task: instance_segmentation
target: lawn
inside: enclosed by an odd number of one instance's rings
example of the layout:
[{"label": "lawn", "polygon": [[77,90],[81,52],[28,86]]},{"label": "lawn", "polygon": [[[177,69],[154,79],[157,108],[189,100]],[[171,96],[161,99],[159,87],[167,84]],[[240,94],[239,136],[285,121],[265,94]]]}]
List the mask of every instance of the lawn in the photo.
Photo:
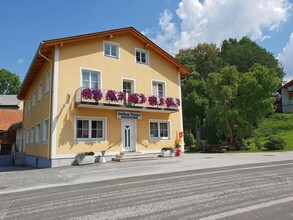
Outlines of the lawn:
[{"label": "lawn", "polygon": [[251,142],[251,147],[252,147],[251,151],[258,151],[255,147],[255,142],[258,141],[263,144],[265,143],[270,135],[278,135],[284,139],[286,143],[286,148],[282,151],[288,151],[293,150],[293,114],[283,114],[277,113],[261,122],[258,127],[253,132],[253,137],[249,139],[244,142]]}]

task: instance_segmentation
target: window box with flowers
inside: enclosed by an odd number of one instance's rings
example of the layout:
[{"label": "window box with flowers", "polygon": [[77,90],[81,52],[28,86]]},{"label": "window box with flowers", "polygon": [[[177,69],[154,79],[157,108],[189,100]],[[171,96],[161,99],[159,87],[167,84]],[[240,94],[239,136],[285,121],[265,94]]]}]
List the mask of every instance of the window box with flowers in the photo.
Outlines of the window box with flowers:
[{"label": "window box with flowers", "polygon": [[148,97],[148,103],[152,106],[161,106],[165,104],[165,99],[162,97],[158,97],[153,95],[153,96]]},{"label": "window box with flowers", "polygon": [[132,93],[128,96],[128,99],[129,103],[134,104],[144,104],[147,100],[146,96],[144,94]]},{"label": "window box with flowers", "polygon": [[97,102],[98,102],[103,98],[103,94],[101,90],[99,89],[92,89],[93,99]]},{"label": "window box with flowers", "polygon": [[108,90],[106,94],[106,100],[113,102],[114,101],[116,102],[121,101],[126,99],[126,93],[122,91],[117,92],[113,90]]},{"label": "window box with flowers", "polygon": [[176,107],[180,106],[181,102],[180,104],[180,99],[176,98],[168,97],[166,100],[166,106],[169,108],[178,108]]},{"label": "window box with flowers", "polygon": [[85,88],[83,89],[82,90],[82,94],[81,94],[83,99],[91,99],[92,97],[92,90],[89,88]]}]

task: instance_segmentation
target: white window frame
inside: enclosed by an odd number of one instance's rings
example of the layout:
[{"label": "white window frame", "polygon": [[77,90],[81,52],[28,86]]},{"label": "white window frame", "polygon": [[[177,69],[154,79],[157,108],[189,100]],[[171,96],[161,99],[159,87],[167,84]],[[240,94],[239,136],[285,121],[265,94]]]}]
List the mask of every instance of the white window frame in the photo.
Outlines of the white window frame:
[{"label": "white window frame", "polygon": [[80,70],[80,87],[84,88],[83,87],[83,72],[88,72],[90,73],[89,82],[89,88],[91,88],[91,74],[93,73],[97,73],[98,75],[98,89],[101,89],[102,91],[102,72],[101,70],[88,68],[81,67]]},{"label": "white window frame", "polygon": [[45,82],[45,95],[49,95],[48,94],[50,90],[50,76],[51,72],[49,70],[47,74],[46,73]]},{"label": "white window frame", "polygon": [[31,126],[30,131],[30,144],[33,144],[34,142],[34,126]]},{"label": "white window frame", "polygon": [[124,78],[123,76],[121,83],[121,90],[122,92],[124,88],[123,85],[124,82],[128,82],[132,83],[132,88],[133,86],[132,91],[134,94],[136,91],[136,84],[135,79],[128,78]]},{"label": "white window frame", "polygon": [[35,127],[36,127],[35,132],[36,133],[35,136],[35,143],[40,143],[41,141],[41,123],[39,123],[41,122],[37,123]]},{"label": "white window frame", "polygon": [[30,112],[31,108],[31,97],[28,98],[27,108],[27,112]]},{"label": "white window frame", "polygon": [[[104,56],[118,59],[120,58],[120,45],[121,44],[110,41],[104,41],[103,44],[103,48]],[[110,46],[110,54],[106,54],[105,52],[106,44]],[[116,56],[115,56],[111,54],[112,50],[112,47],[115,47],[116,49]]]},{"label": "white window frame", "polygon": [[31,107],[34,108],[36,103],[36,92],[34,89],[32,96],[32,100]]},{"label": "white window frame", "polygon": [[[107,118],[105,117],[89,117],[79,116],[75,116],[74,119],[74,141],[77,142],[103,142],[107,140]],[[79,120],[88,120],[89,122],[89,138],[77,138],[76,131],[77,133],[77,121]],[[91,121],[103,121],[103,137],[101,138],[91,138]]]},{"label": "white window frame", "polygon": [[25,140],[25,144],[29,144],[29,137],[30,139],[29,133],[29,129],[26,129]]},{"label": "white window frame", "polygon": [[43,121],[42,137],[42,142],[48,142],[49,136],[49,120],[48,118]]},{"label": "white window frame", "polygon": [[[162,140],[169,140],[173,139],[171,137],[171,121],[169,120],[162,120],[154,119],[150,119],[149,122],[149,140],[153,141]],[[160,137],[160,127],[160,123],[167,123],[168,135],[168,137]],[[157,137],[152,137],[151,134],[151,123],[158,123],[158,134],[159,136]]]},{"label": "white window frame", "polygon": [[38,104],[41,100],[42,98],[42,81],[40,81],[38,85],[38,89],[37,100]]},{"label": "white window frame", "polygon": [[25,100],[24,103],[24,111],[26,115],[28,112],[28,100]]},{"label": "white window frame", "polygon": [[[166,82],[165,81],[157,80],[151,80],[151,87],[152,95],[154,95],[158,97],[159,97],[158,91],[159,92],[158,88],[158,84],[161,84],[163,85],[163,96],[161,97],[167,97],[167,96]],[[157,85],[157,90],[155,95],[154,93],[154,83],[156,83]]]},{"label": "white window frame", "polygon": [[[141,64],[149,65],[150,61],[149,55],[149,51],[143,49],[137,48],[135,48],[135,57],[134,55],[135,59],[135,62]],[[137,60],[136,53],[139,52],[140,54],[144,53],[146,56],[146,62],[142,62],[141,60],[141,54],[140,56],[140,61]]]}]

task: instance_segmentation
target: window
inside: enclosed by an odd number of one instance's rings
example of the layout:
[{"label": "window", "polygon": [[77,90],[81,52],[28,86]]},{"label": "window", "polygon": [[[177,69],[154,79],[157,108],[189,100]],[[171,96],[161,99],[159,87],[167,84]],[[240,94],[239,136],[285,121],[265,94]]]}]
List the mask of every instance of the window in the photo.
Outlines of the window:
[{"label": "window", "polygon": [[111,42],[104,42],[104,55],[107,56],[115,58],[119,58],[119,44]]},{"label": "window", "polygon": [[168,121],[151,121],[150,124],[150,138],[151,140],[166,139],[170,139],[170,125]]},{"label": "window", "polygon": [[93,89],[96,88],[100,88],[100,72],[91,71],[87,70],[83,70],[82,73],[82,87],[85,88],[89,88]]},{"label": "window", "polygon": [[34,142],[34,128],[32,125],[30,133],[30,143],[33,144]]},{"label": "window", "polygon": [[26,115],[28,111],[28,101],[26,101],[28,100],[24,101],[24,109]]},{"label": "window", "polygon": [[42,82],[40,82],[38,86],[38,94],[37,101],[39,102],[41,100],[42,96]]},{"label": "window", "polygon": [[105,136],[105,119],[94,119],[96,118],[90,119],[82,118],[78,118],[76,119],[75,128],[76,132],[75,137],[76,140],[81,141],[83,140],[88,141],[101,141],[106,139]]},{"label": "window", "polygon": [[36,143],[40,143],[40,134],[41,126],[39,122],[37,125],[36,123],[36,130],[35,141]]},{"label": "window", "polygon": [[153,95],[158,96],[165,97],[166,95],[165,88],[165,84],[166,83],[162,82],[153,81],[152,84],[152,89]]},{"label": "window", "polygon": [[32,107],[32,109],[35,105],[36,94],[35,90],[32,95],[32,105],[31,103]]},{"label": "window", "polygon": [[48,141],[49,127],[49,121],[47,118],[45,121],[44,119],[43,126],[43,133],[42,140],[43,142],[47,142]]},{"label": "window", "polygon": [[31,97],[28,98],[27,108],[27,112],[30,112],[31,106]]},{"label": "window", "polygon": [[135,52],[136,57],[136,61],[137,63],[148,64],[149,62],[149,58],[148,51],[147,51],[140,49],[136,49]]},{"label": "window", "polygon": [[132,80],[123,79],[123,91],[128,94],[133,93],[134,91],[134,81]]},{"label": "window", "polygon": [[50,89],[50,71],[46,74],[45,83],[45,95],[47,95],[49,93]]},{"label": "window", "polygon": [[25,136],[25,143],[28,144],[29,144],[29,129],[27,129]]}]

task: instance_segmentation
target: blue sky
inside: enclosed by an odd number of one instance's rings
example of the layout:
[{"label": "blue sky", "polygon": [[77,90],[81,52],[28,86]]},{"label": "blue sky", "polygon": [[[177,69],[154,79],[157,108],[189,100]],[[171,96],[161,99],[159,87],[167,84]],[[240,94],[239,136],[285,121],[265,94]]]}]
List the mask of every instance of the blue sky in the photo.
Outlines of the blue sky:
[{"label": "blue sky", "polygon": [[182,48],[194,47],[199,43],[216,43],[219,47],[223,40],[230,37],[239,39],[243,36],[247,36],[278,57],[285,67],[287,75],[285,80],[293,79],[293,22],[293,0],[247,0],[243,1],[229,0],[207,0],[203,1],[193,0],[104,0],[29,0],[25,1],[13,0],[0,0],[0,27],[1,31],[0,38],[0,68],[4,68],[19,75],[23,79],[30,65],[39,44],[43,40],[101,31],[117,28],[132,26],[143,33],[173,56]]}]

